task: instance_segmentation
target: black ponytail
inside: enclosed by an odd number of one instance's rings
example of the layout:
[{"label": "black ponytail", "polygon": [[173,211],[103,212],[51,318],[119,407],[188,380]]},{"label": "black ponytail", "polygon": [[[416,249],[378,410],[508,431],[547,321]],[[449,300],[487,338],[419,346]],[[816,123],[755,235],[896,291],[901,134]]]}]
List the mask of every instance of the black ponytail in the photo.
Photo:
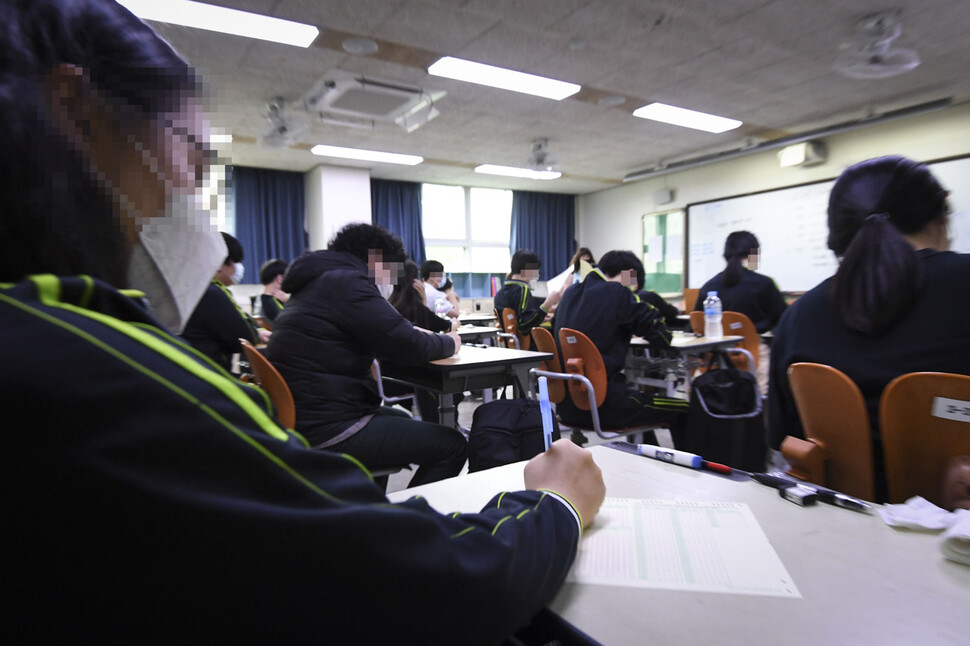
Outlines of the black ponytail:
[{"label": "black ponytail", "polygon": [[946,215],[946,193],[924,164],[896,156],[867,160],[849,168],[837,179],[830,196],[828,211],[829,230],[828,245],[842,260],[832,283],[830,297],[837,316],[847,328],[871,335],[879,335],[913,304],[921,284],[920,264],[915,249],[903,236],[918,232],[931,222]]},{"label": "black ponytail", "polygon": [[723,256],[727,262],[721,281],[723,287],[729,287],[739,283],[743,274],[743,260],[748,258],[750,254],[760,248],[760,244],[755,236],[747,231],[735,231],[727,236]]},{"label": "black ponytail", "polygon": [[921,281],[920,266],[915,249],[888,220],[884,213],[867,216],[846,251],[832,284],[831,295],[836,307],[837,316],[847,328],[871,335],[878,335],[907,310],[915,298]]}]

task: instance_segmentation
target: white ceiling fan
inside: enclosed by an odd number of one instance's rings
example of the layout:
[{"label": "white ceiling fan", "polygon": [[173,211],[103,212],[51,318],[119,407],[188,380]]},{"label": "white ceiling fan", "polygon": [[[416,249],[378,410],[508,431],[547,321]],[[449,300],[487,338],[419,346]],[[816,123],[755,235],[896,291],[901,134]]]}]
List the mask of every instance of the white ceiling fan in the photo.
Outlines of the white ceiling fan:
[{"label": "white ceiling fan", "polygon": [[913,49],[891,48],[892,42],[901,35],[900,10],[889,10],[865,16],[856,23],[856,40],[849,44],[850,49],[838,57],[834,66],[837,71],[848,77],[858,79],[874,79],[887,78],[908,72],[920,64],[919,54]]}]

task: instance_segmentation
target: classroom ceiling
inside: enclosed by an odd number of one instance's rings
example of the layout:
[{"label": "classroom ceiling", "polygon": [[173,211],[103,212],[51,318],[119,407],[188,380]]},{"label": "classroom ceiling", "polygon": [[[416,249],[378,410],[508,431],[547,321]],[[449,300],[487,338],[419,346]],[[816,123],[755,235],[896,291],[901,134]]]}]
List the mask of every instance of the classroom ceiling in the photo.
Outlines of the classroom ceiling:
[{"label": "classroom ceiling", "polygon": [[[962,103],[970,97],[970,1],[958,0],[446,0],[206,0],[212,3],[312,24],[322,31],[314,44],[306,49],[171,25],[155,25],[200,71],[212,89],[213,124],[232,131],[231,158],[236,165],[303,171],[322,163],[369,168],[375,178],[583,194],[619,185],[627,174],[678,161],[759,144],[778,138],[946,98]],[[435,105],[441,115],[411,133],[391,123],[363,129],[317,122],[291,146],[263,148],[256,141],[269,127],[266,104],[275,97],[297,101],[324,75],[336,71],[447,92]],[[923,63],[904,75],[875,80],[856,80],[837,74],[832,65],[855,35],[855,23],[865,15],[885,9],[901,9],[902,33],[892,46],[917,50]],[[427,66],[443,54],[581,84],[581,92],[560,102],[428,75]],[[633,109],[657,101],[741,120],[743,127],[717,135],[635,118]],[[532,141],[544,136],[563,176],[551,182],[474,174],[472,168],[482,163],[523,166]],[[315,143],[421,155],[426,162],[413,166],[331,160],[309,153]],[[371,55],[347,54],[341,43],[355,36],[377,41],[379,50]],[[602,105],[606,96],[620,97],[621,105]]]}]

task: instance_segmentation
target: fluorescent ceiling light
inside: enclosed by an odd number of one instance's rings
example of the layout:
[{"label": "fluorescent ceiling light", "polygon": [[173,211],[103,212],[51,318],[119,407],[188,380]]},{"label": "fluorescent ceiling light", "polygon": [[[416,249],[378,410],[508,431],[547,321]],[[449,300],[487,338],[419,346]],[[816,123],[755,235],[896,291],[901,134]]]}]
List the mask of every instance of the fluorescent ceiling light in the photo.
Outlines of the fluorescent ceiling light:
[{"label": "fluorescent ceiling light", "polygon": [[423,162],[424,158],[420,156],[358,149],[324,145],[317,145],[312,147],[310,152],[315,155],[340,158],[408,165],[416,165]]},{"label": "fluorescent ceiling light", "polygon": [[429,67],[428,72],[432,75],[509,90],[557,100],[563,99],[576,93],[581,89],[579,85],[483,64],[451,57],[443,57]]},{"label": "fluorescent ceiling light", "polygon": [[633,116],[714,133],[719,133],[736,128],[742,125],[741,121],[659,103],[653,103],[633,111]]},{"label": "fluorescent ceiling light", "polygon": [[319,29],[314,26],[233,9],[185,0],[115,0],[141,19],[163,22],[304,47],[309,47],[319,34]]},{"label": "fluorescent ceiling light", "polygon": [[222,132],[213,130],[210,134],[209,139],[210,144],[225,144],[232,143],[233,139],[232,134],[228,132]]},{"label": "fluorescent ceiling light", "polygon": [[562,173],[555,171],[539,171],[525,168],[511,167],[489,164],[484,164],[474,168],[474,172],[489,174],[540,180],[552,180],[561,177]]}]

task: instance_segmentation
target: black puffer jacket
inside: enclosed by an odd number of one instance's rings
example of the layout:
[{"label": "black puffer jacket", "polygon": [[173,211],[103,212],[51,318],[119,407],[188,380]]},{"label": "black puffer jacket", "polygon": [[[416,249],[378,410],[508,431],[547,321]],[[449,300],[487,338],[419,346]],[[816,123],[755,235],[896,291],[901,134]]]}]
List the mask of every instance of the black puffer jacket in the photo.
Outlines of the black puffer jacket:
[{"label": "black puffer jacket", "polygon": [[329,251],[312,251],[304,254],[292,263],[284,276],[282,289],[292,295],[276,321],[266,354],[288,383],[296,404],[296,429],[305,436],[312,446],[317,446],[336,436],[363,417],[379,409],[381,401],[370,373],[373,358],[388,358],[399,364],[418,364],[454,354],[454,341],[448,336],[427,334],[416,329],[383,298],[368,275],[366,263],[351,254]]}]

